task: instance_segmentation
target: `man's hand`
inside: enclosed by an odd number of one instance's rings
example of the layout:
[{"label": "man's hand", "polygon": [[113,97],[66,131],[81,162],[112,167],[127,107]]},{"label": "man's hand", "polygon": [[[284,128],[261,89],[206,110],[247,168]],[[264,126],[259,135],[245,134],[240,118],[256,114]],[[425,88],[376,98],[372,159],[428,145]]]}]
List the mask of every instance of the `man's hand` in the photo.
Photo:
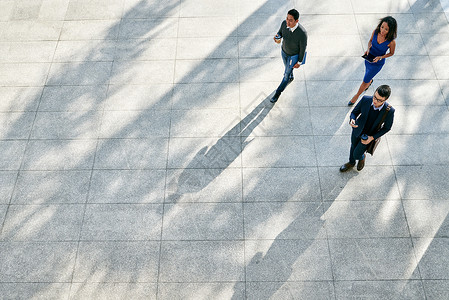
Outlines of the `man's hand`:
[{"label": "man's hand", "polygon": [[273,39],[277,44],[281,43],[281,38],[279,37],[280,38],[275,38],[277,37],[276,35]]},{"label": "man's hand", "polygon": [[297,63],[292,67],[295,68],[299,68],[300,67],[300,63],[299,62]]},{"label": "man's hand", "polygon": [[362,144],[368,145],[366,144],[368,144],[372,141],[374,140],[373,136],[368,136],[368,139],[364,140],[363,139],[361,140]]},{"label": "man's hand", "polygon": [[349,124],[352,128],[356,128],[359,126],[355,124],[355,120],[353,119],[351,119],[349,123]]}]

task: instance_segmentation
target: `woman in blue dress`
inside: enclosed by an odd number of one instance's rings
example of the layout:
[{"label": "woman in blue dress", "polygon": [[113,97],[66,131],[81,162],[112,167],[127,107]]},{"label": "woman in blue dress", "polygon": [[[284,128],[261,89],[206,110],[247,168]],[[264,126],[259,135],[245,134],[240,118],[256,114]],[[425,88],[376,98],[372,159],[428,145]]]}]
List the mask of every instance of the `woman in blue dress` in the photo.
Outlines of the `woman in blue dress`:
[{"label": "woman in blue dress", "polygon": [[397,35],[397,22],[393,17],[389,16],[381,19],[376,29],[374,30],[368,43],[368,49],[365,53],[365,55],[370,54],[374,56],[373,62],[365,61],[365,75],[362,83],[357,92],[349,102],[348,106],[354,105],[361,94],[369,88],[373,81],[373,77],[380,71],[385,63],[385,58],[390,57],[394,55],[396,44],[395,39]]}]

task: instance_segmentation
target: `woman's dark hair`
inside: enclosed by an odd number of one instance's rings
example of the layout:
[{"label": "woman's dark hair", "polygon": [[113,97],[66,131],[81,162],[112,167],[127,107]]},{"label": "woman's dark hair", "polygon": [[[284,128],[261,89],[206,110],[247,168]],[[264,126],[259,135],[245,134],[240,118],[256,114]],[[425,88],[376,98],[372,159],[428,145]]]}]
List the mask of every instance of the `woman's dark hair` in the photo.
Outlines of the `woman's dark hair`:
[{"label": "woman's dark hair", "polygon": [[375,31],[377,33],[381,32],[380,31],[381,26],[383,22],[386,22],[389,28],[389,30],[387,34],[386,39],[392,41],[397,37],[397,23],[395,19],[391,16],[388,16],[381,19]]},{"label": "woman's dark hair", "polygon": [[299,18],[299,13],[296,9],[292,9],[288,11],[288,15],[294,16],[293,17],[296,22]]},{"label": "woman's dark hair", "polygon": [[384,97],[386,101],[390,96],[391,94],[391,88],[387,85],[381,85],[375,90],[378,92],[379,96]]}]

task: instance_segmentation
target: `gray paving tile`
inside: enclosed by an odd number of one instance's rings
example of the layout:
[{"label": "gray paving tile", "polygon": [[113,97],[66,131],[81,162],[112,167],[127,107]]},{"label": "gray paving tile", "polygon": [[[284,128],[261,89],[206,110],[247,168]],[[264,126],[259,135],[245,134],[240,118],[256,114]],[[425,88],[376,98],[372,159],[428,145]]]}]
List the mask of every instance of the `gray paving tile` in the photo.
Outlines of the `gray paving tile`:
[{"label": "gray paving tile", "polygon": [[115,44],[115,51],[114,58],[119,61],[126,60],[162,60],[175,59],[177,52],[177,39],[173,38],[159,38],[150,40],[144,39],[128,39],[118,40]]},{"label": "gray paving tile", "polygon": [[60,39],[61,40],[114,40],[118,37],[119,31],[119,24],[118,20],[77,20],[69,21],[69,20],[64,22],[61,32]]},{"label": "gray paving tile", "polygon": [[449,80],[440,80],[438,81],[441,87],[441,91],[443,95],[444,101],[445,99],[446,105],[448,105],[449,107]]},{"label": "gray paving tile", "polygon": [[[239,77],[241,82],[265,82],[268,86],[267,82],[274,83],[272,87],[273,91],[277,88],[283,77],[284,67],[279,53],[277,57],[271,58],[245,58],[239,59]],[[304,71],[302,66],[297,70],[293,71],[295,79],[304,80]],[[295,82],[291,83],[295,85]]]},{"label": "gray paving tile", "polygon": [[428,52],[426,49],[425,44],[421,35],[422,34],[410,33],[402,33],[398,35],[395,41],[401,47],[396,47],[394,55],[401,56],[413,55],[414,56],[424,56],[428,54]]},{"label": "gray paving tile", "polygon": [[149,203],[162,203],[164,200],[165,174],[165,170],[95,170],[92,175],[88,203],[140,203],[144,204]]},{"label": "gray paving tile", "polygon": [[158,109],[169,109],[171,106],[171,100],[173,87],[172,84],[160,84],[138,85],[128,85],[117,84],[113,85],[109,85],[107,98],[106,99],[104,105],[105,110],[135,110]]},{"label": "gray paving tile", "polygon": [[24,87],[33,86],[41,86],[45,84],[45,81],[50,68],[50,63],[0,63],[0,86],[20,86]]},{"label": "gray paving tile", "polygon": [[[320,167],[319,170],[322,196],[324,201],[353,200],[377,200],[381,201],[390,200],[397,200],[402,199],[395,178],[395,172],[393,168],[389,166],[365,166],[362,172],[352,171],[344,173],[339,173],[339,167]],[[376,181],[376,185],[366,185],[365,182],[371,182],[374,177]],[[361,190],[360,186],[365,186]]]},{"label": "gray paving tile", "polygon": [[29,137],[35,116],[35,112],[7,112],[3,113],[0,113],[0,139],[26,139]]},{"label": "gray paving tile", "polygon": [[245,299],[245,284],[242,282],[213,282],[191,283],[169,283],[163,282],[158,284],[158,299],[170,300],[193,299],[200,299],[204,300],[213,298],[214,299]]},{"label": "gray paving tile", "polygon": [[4,299],[39,299],[43,300],[46,299],[50,300],[67,299],[70,289],[71,283],[0,283],[0,292]]},{"label": "gray paving tile", "polygon": [[21,282],[48,282],[69,283],[71,280],[77,249],[77,242],[61,242],[0,242],[0,282],[18,283]]},{"label": "gray paving tile", "polygon": [[[387,84],[391,87],[392,93],[388,101],[390,103],[399,111],[403,111],[405,109],[399,106],[424,106],[428,107],[433,106],[442,106],[446,105],[442,91],[438,80],[386,80],[380,79],[376,81],[375,87],[379,86],[383,84]],[[395,121],[394,129],[399,123]],[[416,123],[416,120],[412,121]]]},{"label": "gray paving tile", "polygon": [[151,19],[125,19],[120,22],[120,30],[118,35],[119,39],[144,39],[167,38],[176,38],[178,30],[181,31],[181,26],[178,25],[179,22],[177,18],[153,18]]},{"label": "gray paving tile", "polygon": [[395,125],[390,132],[392,134],[443,134],[449,132],[449,125],[447,125],[449,118],[449,112],[446,106],[427,106],[424,113],[422,107],[417,107],[410,106],[406,107],[400,107],[396,109],[394,121]]},{"label": "gray paving tile", "polygon": [[[279,0],[272,0],[268,1],[262,0],[252,0],[254,1],[246,0],[238,1],[239,9],[239,17],[243,19],[248,18],[255,16],[259,17],[261,19],[266,18],[267,16],[274,17],[272,16],[281,17],[285,17],[286,12],[290,9],[295,6],[294,1],[292,0],[285,1]],[[304,5],[296,5],[301,8],[301,13]],[[264,16],[263,18],[260,16]]]},{"label": "gray paving tile", "polygon": [[53,63],[49,72],[48,77],[47,84],[52,85],[98,85],[107,84],[110,78],[112,62],[98,62],[80,61],[82,62],[64,63]]},{"label": "gray paving tile", "polygon": [[88,193],[91,171],[21,171],[18,176],[16,186],[12,197],[11,204],[40,204],[73,203],[85,203]]},{"label": "gray paving tile", "polygon": [[394,56],[388,59],[385,64],[381,71],[376,76],[376,78],[381,79],[387,80],[396,79],[419,80],[428,80],[437,79],[434,72],[428,69],[432,64],[430,59],[426,56],[421,56],[418,62],[416,57],[412,55],[403,56]]},{"label": "gray paving tile", "polygon": [[0,31],[0,40],[5,41],[57,41],[59,37],[63,25],[63,21],[37,20],[11,20],[7,22],[6,28],[2,31]]},{"label": "gray paving tile", "polygon": [[[342,134],[350,135],[352,130],[352,129],[348,123],[350,118],[351,111],[346,107],[314,107],[310,109],[310,116],[313,128],[313,133],[316,135],[344,135]],[[343,103],[343,98],[339,100]],[[346,98],[350,99],[350,96]]]},{"label": "gray paving tile", "polygon": [[1,240],[28,241],[74,241],[79,239],[79,233],[83,219],[84,209],[84,205],[78,204],[68,205],[63,204],[59,205],[10,205],[1,236]]},{"label": "gray paving tile", "polygon": [[449,280],[423,280],[423,283],[426,295],[428,300],[444,299],[444,297],[446,297],[449,292]]},{"label": "gray paving tile", "polygon": [[76,112],[38,112],[35,119],[31,136],[34,139],[80,139],[95,138],[99,136],[102,111],[78,111]]},{"label": "gray paving tile", "polygon": [[396,166],[395,169],[399,190],[400,190],[402,199],[417,200],[443,200],[447,199],[447,195],[448,183],[446,179],[449,171],[445,165],[426,165],[424,166]]},{"label": "gray paving tile", "polygon": [[374,3],[366,0],[360,1],[356,1],[352,0],[353,9],[355,13],[399,13],[410,12],[410,7],[409,2],[405,0],[401,0],[393,2],[388,0],[381,0]]},{"label": "gray paving tile", "polygon": [[15,3],[11,0],[12,1],[2,1],[0,4],[0,9],[1,13],[0,14],[0,21],[7,21],[11,20],[12,12],[13,12]]},{"label": "gray paving tile", "polygon": [[10,63],[14,62],[18,63],[29,62],[51,62],[54,54],[57,43],[56,41],[27,41],[23,42],[10,42],[0,43],[0,62]]},{"label": "gray paving tile", "polygon": [[[273,108],[272,105],[267,103],[257,117],[247,121],[248,120],[243,121],[242,126],[246,126],[246,130],[243,129],[242,136],[286,136],[311,135],[313,131],[311,122],[309,109],[304,107],[284,107],[276,105]],[[259,110],[253,110],[248,116],[255,115]],[[279,101],[283,101],[285,97],[281,97]],[[245,117],[243,114],[241,118]]]},{"label": "gray paving tile", "polygon": [[[238,109],[233,108],[231,109],[214,109],[182,110],[175,110],[171,112],[172,118],[170,133],[170,137],[210,137],[215,136],[220,137],[224,135],[229,136],[235,136],[240,134],[240,113]],[[193,126],[190,124],[196,124]]]},{"label": "gray paving tile", "polygon": [[421,275],[422,279],[434,279],[445,280],[449,279],[449,263],[448,259],[449,245],[449,240],[446,233],[446,238],[427,238],[413,239],[414,247],[416,252],[416,256],[419,261],[418,267]]},{"label": "gray paving tile", "polygon": [[59,41],[53,58],[54,62],[64,62],[87,61],[114,61],[115,43],[109,40],[102,40],[98,41],[88,40],[84,40],[80,41]]},{"label": "gray paving tile", "polygon": [[[353,58],[355,57],[340,57],[337,59],[334,57],[316,57],[309,55],[307,59],[307,63],[304,65],[305,79],[314,81],[325,80],[335,80],[335,78],[344,78],[349,81],[363,80],[365,66],[361,57]],[[321,71],[326,69],[326,72]]]},{"label": "gray paving tile", "polygon": [[[338,168],[349,160],[350,142],[350,135],[339,136],[338,134],[333,136],[315,136],[314,138],[317,155],[316,159],[319,166],[333,166]],[[368,155],[366,161],[366,167],[371,166],[389,166],[393,165],[392,158],[393,151],[397,150],[392,148],[390,144],[391,139],[388,139],[388,133],[386,138],[382,136],[381,142],[376,149],[375,156]],[[350,120],[348,118],[345,125],[343,122],[343,126],[349,126],[347,122]],[[354,175],[356,171],[347,173]],[[364,169],[362,173],[366,171]],[[341,176],[347,176],[346,174]]]},{"label": "gray paving tile", "polygon": [[[303,16],[301,19],[301,23],[307,31],[308,36],[313,36],[323,34],[334,35],[343,33],[347,35],[354,35],[359,34],[355,17],[352,13],[350,14],[337,14],[335,15],[319,14]],[[281,21],[279,21],[279,26]]]},{"label": "gray paving tile", "polygon": [[294,202],[299,201],[320,201],[321,195],[319,184],[318,170],[314,167],[307,167],[303,168],[243,168],[243,189],[245,202],[271,201],[284,202],[290,201]]},{"label": "gray paving tile", "polygon": [[315,280],[332,280],[331,262],[330,261],[328,245],[326,240],[317,239],[313,240],[283,240],[277,239],[275,240],[263,240],[251,241],[247,240],[245,244],[246,278],[247,282],[273,281],[282,282],[288,281]]},{"label": "gray paving tile", "polygon": [[329,242],[333,268],[334,278],[337,280],[382,280],[419,279],[418,270],[414,268],[417,264],[414,253],[413,246],[409,238],[372,238],[370,239],[330,239]]},{"label": "gray paving tile", "polygon": [[276,31],[277,30],[273,29],[273,34],[269,35],[260,35],[244,36],[240,36],[238,40],[238,52],[239,58],[275,58],[280,57],[280,51],[279,46],[276,45],[273,40],[273,37]]},{"label": "gray paving tile", "polygon": [[286,203],[278,202],[273,203],[267,202],[260,202],[258,203],[244,203],[244,211],[245,239],[253,240],[254,239],[260,240],[265,239],[303,239],[326,238],[326,233],[324,227],[323,212],[323,208],[321,204],[317,202],[290,202]]},{"label": "gray paving tile", "polygon": [[227,58],[237,58],[239,55],[239,43],[237,37],[228,37],[224,40],[220,37],[204,37],[200,38],[178,38],[177,43],[175,47],[176,51],[176,59],[207,59],[218,58],[222,59]]},{"label": "gray paving tile", "polygon": [[241,142],[239,137],[228,136],[224,136],[220,138],[170,138],[170,149],[168,157],[168,168],[206,169],[236,167],[241,166],[240,154],[242,153]]},{"label": "gray paving tile", "polygon": [[165,168],[168,148],[168,140],[165,138],[146,138],[144,139],[107,139],[99,141],[94,168],[97,169],[134,169],[157,168]]},{"label": "gray paving tile", "polygon": [[228,1],[224,0],[217,0],[212,3],[199,0],[194,0],[187,2],[181,2],[180,15],[181,18],[190,17],[200,17],[207,16],[205,17],[216,16],[233,16],[237,15],[238,11],[238,0],[232,0]]},{"label": "gray paving tile", "polygon": [[103,0],[96,0],[92,1],[88,0],[71,0],[67,8],[66,17],[67,20],[92,19],[116,19],[120,18],[122,14],[123,4],[124,0],[117,0],[113,1]]},{"label": "gray paving tile", "polygon": [[211,82],[233,83],[239,81],[239,64],[237,58],[221,59],[209,59],[198,60],[177,60],[174,77],[174,83],[213,83]]},{"label": "gray paving tile", "polygon": [[[160,242],[142,241],[129,242],[112,241],[110,242],[81,242],[79,247],[76,265],[74,269],[73,283],[82,283],[81,287],[86,284],[101,283],[116,283],[115,287],[120,290],[120,286],[118,283],[136,284],[141,283],[157,283],[158,263],[160,248]],[[111,292],[115,290],[113,286],[107,293]],[[133,291],[139,292],[138,289]],[[78,287],[75,284],[74,288]],[[101,293],[101,290],[96,290]]]},{"label": "gray paving tile", "polygon": [[418,165],[441,164],[447,164],[449,161],[449,156],[443,151],[434,151],[434,149],[446,149],[449,145],[449,138],[446,134],[434,133],[436,134],[414,135],[393,135],[387,136],[388,144],[392,159],[394,165]]},{"label": "gray paving tile", "polygon": [[425,0],[419,0],[414,2],[411,6],[411,10],[415,13],[430,12],[442,12],[443,10],[442,5],[439,0],[429,0],[431,1]]},{"label": "gray paving tile", "polygon": [[449,229],[449,220],[447,217],[449,213],[449,205],[446,200],[413,200],[403,201],[404,208],[407,219],[407,221],[412,237],[425,237],[429,238],[436,237],[448,237]]},{"label": "gray paving tile", "polygon": [[[41,100],[39,104],[39,111],[76,111],[99,110],[103,110],[103,103],[105,100],[108,87],[105,85],[99,85],[97,86],[46,86],[44,89]],[[64,98],[64,102],[60,100]]]},{"label": "gray paving tile", "polygon": [[428,54],[432,56],[443,56],[447,54],[449,50],[449,44],[447,38],[448,40],[449,34],[447,33],[440,34],[430,33],[426,33],[421,35],[426,49]]},{"label": "gray paving tile", "polygon": [[360,36],[357,34],[343,34],[320,34],[311,39],[307,43],[307,50],[310,55],[317,56],[329,56],[334,57],[355,56],[362,56],[365,50],[365,45],[360,44]]},{"label": "gray paving tile", "polygon": [[2,100],[0,104],[0,111],[4,112],[15,111],[36,111],[39,104],[40,99],[42,91],[42,87],[0,87],[0,93],[2,96]]},{"label": "gray paving tile", "polygon": [[146,204],[88,204],[86,209],[81,236],[81,240],[135,240],[160,239],[162,223],[162,205]]},{"label": "gray paving tile", "polygon": [[226,169],[185,169],[169,170],[167,174],[166,201],[170,203],[199,202],[242,202],[242,185],[241,170],[236,168],[228,168]]},{"label": "gray paving tile", "polygon": [[[415,21],[421,33],[431,33],[435,34],[444,33],[449,33],[449,27],[447,26],[448,22],[446,16],[444,12],[436,12],[434,13],[428,12],[424,13],[414,13]],[[428,20],[432,20],[432,22],[428,22]]]},{"label": "gray paving tile", "polygon": [[0,171],[0,204],[9,204],[16,183],[17,175],[17,171]]},{"label": "gray paving tile", "polygon": [[178,203],[176,204],[166,204],[164,207],[164,221],[162,231],[162,240],[168,240],[239,240],[243,239],[243,209],[241,203]]},{"label": "gray paving tile", "polygon": [[96,142],[95,140],[31,140],[28,144],[24,156],[22,167],[23,170],[57,170],[80,169],[91,169],[93,164]]},{"label": "gray paving tile", "polygon": [[[240,100],[242,111],[241,110],[242,117],[245,117],[252,112],[254,108],[260,106],[263,101],[266,108],[281,108],[304,107],[308,106],[308,99],[306,85],[305,81],[298,80],[288,86],[284,91],[274,107],[269,101],[280,83],[282,78],[282,72],[278,74],[278,80],[271,82],[246,82],[240,84]],[[300,78],[302,77],[301,73],[298,73]]]},{"label": "gray paving tile", "polygon": [[123,283],[119,282],[105,283],[73,283],[71,286],[69,299],[86,299],[90,298],[101,299],[122,299],[126,298],[139,299],[156,299],[157,291],[157,285],[154,283],[133,283],[129,282]]},{"label": "gray paving tile", "polygon": [[159,137],[169,137],[170,117],[170,111],[166,110],[150,110],[148,111],[105,111],[102,120],[100,134],[100,138],[136,138]]},{"label": "gray paving tile", "polygon": [[124,12],[122,16],[124,18],[131,18],[137,19],[142,18],[142,19],[146,18],[161,17],[161,16],[168,17],[175,17],[179,16],[180,2],[179,0],[165,0],[153,2],[154,1],[147,2],[143,2],[139,0],[125,0],[124,7]]},{"label": "gray paving tile", "polygon": [[[352,10],[348,9],[351,5],[351,0],[344,0],[336,2],[331,0],[325,0],[318,3],[312,3],[306,0],[296,0],[296,5],[299,9],[300,15],[311,14],[325,14],[323,15],[332,14],[343,15],[352,13]],[[290,8],[286,6],[285,11],[286,11]]]},{"label": "gray paving tile", "polygon": [[242,280],[244,273],[244,243],[241,241],[179,241],[175,242],[162,242],[160,264],[159,282],[213,282],[224,281],[229,282]]},{"label": "gray paving tile", "polygon": [[325,204],[325,212],[322,218],[325,223],[326,230],[329,238],[351,238],[398,237],[410,237],[407,220],[401,201],[336,201],[334,202]]},{"label": "gray paving tile", "polygon": [[43,19],[54,20],[64,20],[65,18],[66,13],[68,4],[70,0],[55,1],[53,0],[46,0],[41,3],[40,2],[39,17],[39,18]]},{"label": "gray paving tile", "polygon": [[[177,34],[178,38],[198,37],[226,37],[237,36],[237,32],[238,22],[237,18],[234,16],[229,17],[206,17],[184,18],[180,18],[178,24],[178,32]],[[204,26],[205,23],[211,26]],[[170,31],[172,31],[173,26],[171,26]],[[176,35],[176,32],[171,33]]]},{"label": "gray paving tile", "polygon": [[114,63],[110,80],[111,83],[119,85],[132,84],[162,84],[173,83],[174,71],[174,61],[168,60],[162,61],[134,61]]},{"label": "gray paving tile", "polygon": [[173,109],[228,109],[239,107],[239,83],[187,83],[185,84],[175,84],[173,88]]},{"label": "gray paving tile", "polygon": [[289,281],[285,282],[249,282],[246,286],[246,291],[248,299],[297,299],[322,299],[320,300],[329,299],[327,300],[334,299],[334,288],[331,281],[300,281],[294,282]]},{"label": "gray paving tile", "polygon": [[[3,223],[5,219],[6,214],[8,206],[6,205],[0,204],[0,222],[1,222],[0,224],[4,224]],[[3,225],[0,227],[2,230]]]},{"label": "gray paving tile", "polygon": [[[343,86],[341,81],[329,80],[307,80],[307,93],[310,107],[324,107],[347,106],[347,104],[350,99],[356,92],[361,82],[361,78],[360,80],[348,81]],[[374,91],[370,88],[366,94],[367,95],[371,95]]]},{"label": "gray paving tile", "polygon": [[3,153],[0,157],[0,170],[19,170],[23,156],[25,151],[26,145],[26,141],[12,140],[5,140],[7,141],[0,140],[0,153]]},{"label": "gray paving tile", "polygon": [[[316,166],[316,161],[314,158],[314,153],[315,151],[312,138],[311,136],[277,136],[273,137],[251,137],[243,140],[243,145],[244,149],[242,156],[242,165],[245,167],[297,167]],[[282,144],[282,149],[277,146]]]},{"label": "gray paving tile", "polygon": [[448,80],[449,78],[449,71],[448,73],[447,69],[449,66],[449,64],[448,64],[445,56],[432,56],[430,57],[431,63],[432,66],[433,64],[433,68],[436,74],[436,78],[439,79],[444,80]]},{"label": "gray paving tile", "polygon": [[336,299],[353,299],[360,298],[383,299],[427,299],[424,291],[422,282],[419,280],[409,280],[407,281],[403,280],[395,281],[339,281],[335,282],[335,287]]}]

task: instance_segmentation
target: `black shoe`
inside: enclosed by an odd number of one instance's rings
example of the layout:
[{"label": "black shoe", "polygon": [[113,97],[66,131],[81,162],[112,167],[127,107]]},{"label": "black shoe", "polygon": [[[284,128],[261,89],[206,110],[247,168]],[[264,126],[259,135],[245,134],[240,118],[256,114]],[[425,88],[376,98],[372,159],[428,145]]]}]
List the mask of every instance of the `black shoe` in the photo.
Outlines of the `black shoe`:
[{"label": "black shoe", "polygon": [[273,97],[271,98],[270,102],[272,103],[276,103],[277,102],[280,95],[281,94],[275,93]]},{"label": "black shoe", "polygon": [[291,83],[294,79],[294,77],[290,77],[289,79],[289,83]]},{"label": "black shoe", "polygon": [[357,166],[357,170],[360,171],[364,168],[365,164],[366,154],[365,157],[361,160],[358,161]]},{"label": "black shoe", "polygon": [[349,162],[347,163],[346,163],[340,167],[340,172],[346,172],[353,168],[356,165],[354,164],[353,164]]}]

